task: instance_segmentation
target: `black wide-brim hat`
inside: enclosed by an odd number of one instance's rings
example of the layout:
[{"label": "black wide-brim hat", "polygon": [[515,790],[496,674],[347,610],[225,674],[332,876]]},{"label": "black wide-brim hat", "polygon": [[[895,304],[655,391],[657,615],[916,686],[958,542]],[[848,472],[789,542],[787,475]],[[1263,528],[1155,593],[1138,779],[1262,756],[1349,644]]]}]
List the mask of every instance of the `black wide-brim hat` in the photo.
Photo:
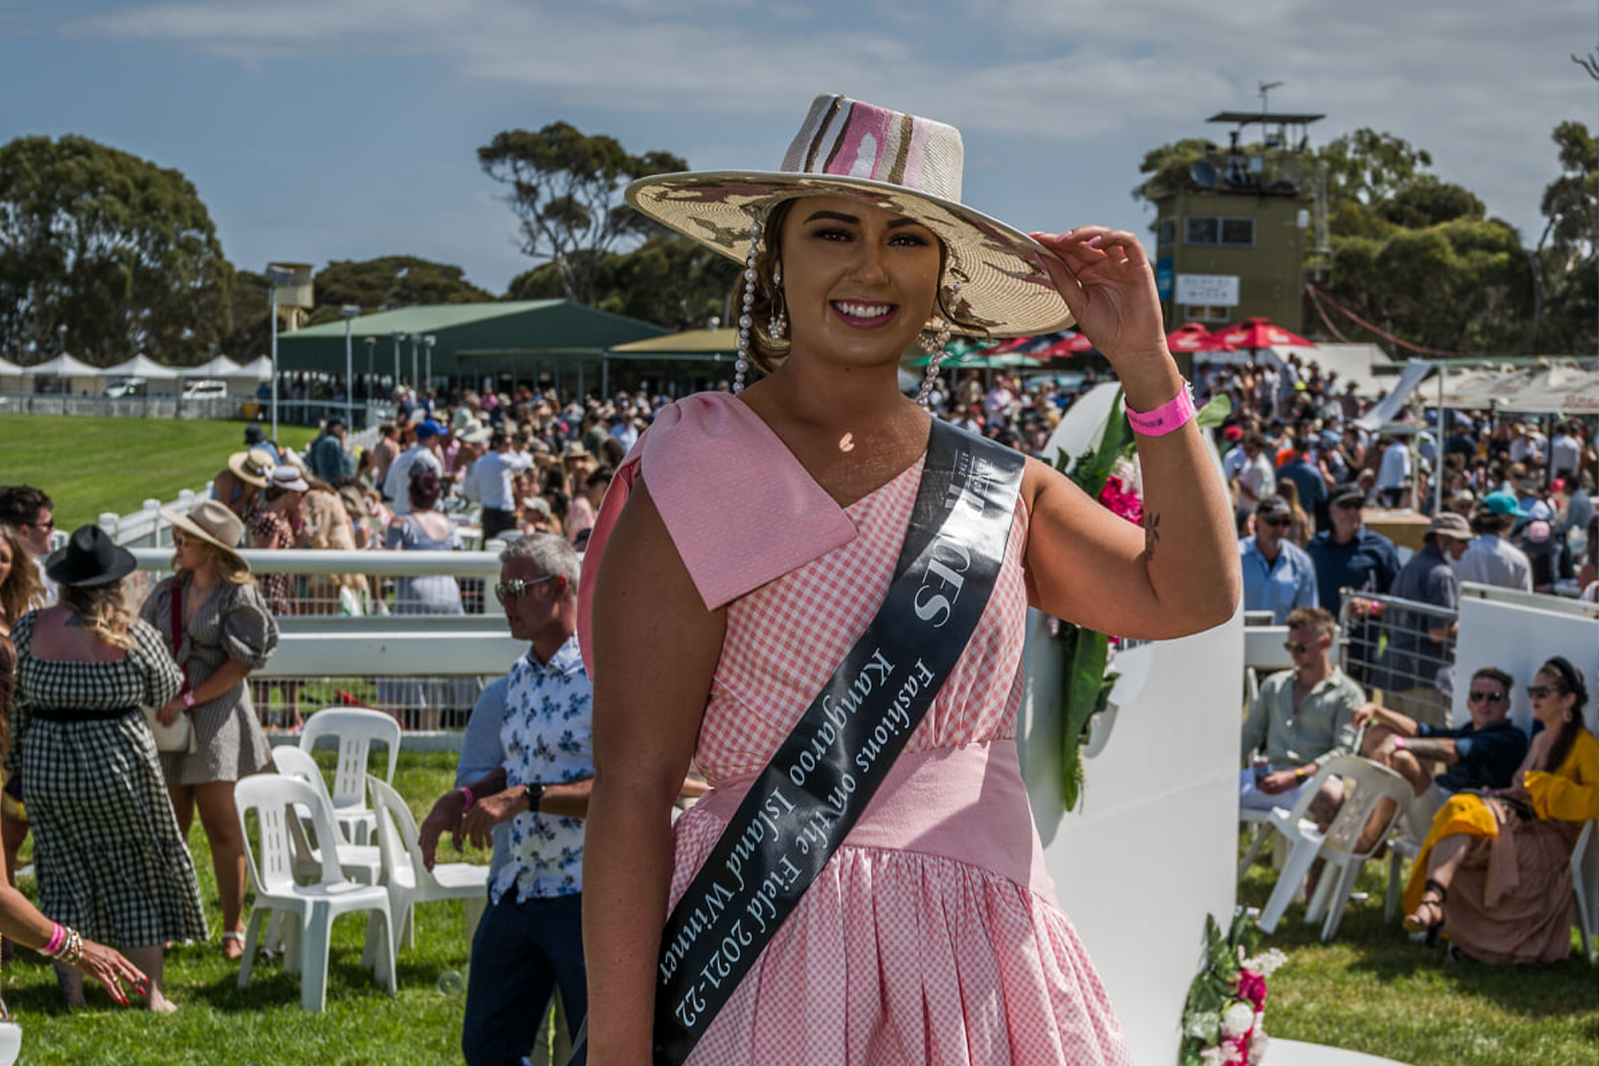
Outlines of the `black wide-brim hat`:
[{"label": "black wide-brim hat", "polygon": [[66,546],[50,555],[46,561],[45,571],[52,580],[65,587],[85,587],[109,584],[120,580],[136,569],[137,563],[132,553],[114,543],[109,535],[98,526],[90,524],[80,527],[72,533]]}]

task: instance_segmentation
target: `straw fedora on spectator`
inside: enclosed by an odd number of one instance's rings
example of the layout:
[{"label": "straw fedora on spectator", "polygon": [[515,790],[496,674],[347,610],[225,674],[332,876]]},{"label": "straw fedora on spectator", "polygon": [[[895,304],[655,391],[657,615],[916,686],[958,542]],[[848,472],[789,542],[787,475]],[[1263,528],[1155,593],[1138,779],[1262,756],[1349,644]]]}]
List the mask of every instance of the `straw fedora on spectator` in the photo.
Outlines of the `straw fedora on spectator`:
[{"label": "straw fedora on spectator", "polygon": [[137,564],[132,553],[114,543],[109,534],[96,525],[84,525],[73,532],[66,546],[47,557],[44,570],[52,580],[65,587],[85,587],[109,584],[120,580],[135,569]]},{"label": "straw fedora on spectator", "polygon": [[232,557],[247,571],[249,565],[237,551],[244,529],[243,521],[219,500],[202,500],[186,514],[175,510],[161,509],[158,513],[175,528],[180,529],[188,536],[201,540]]},{"label": "straw fedora on spectator", "polygon": [[233,453],[228,457],[227,466],[237,479],[256,488],[264,488],[267,484],[268,477],[271,468],[267,462],[265,457],[259,450],[252,449]]}]

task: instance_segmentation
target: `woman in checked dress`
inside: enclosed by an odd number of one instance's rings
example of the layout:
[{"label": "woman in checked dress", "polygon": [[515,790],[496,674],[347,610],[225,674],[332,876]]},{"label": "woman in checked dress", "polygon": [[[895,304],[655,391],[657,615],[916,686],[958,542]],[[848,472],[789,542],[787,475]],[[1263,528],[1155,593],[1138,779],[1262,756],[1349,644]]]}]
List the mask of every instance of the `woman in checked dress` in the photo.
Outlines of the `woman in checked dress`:
[{"label": "woman in checked dress", "polygon": [[[46,564],[46,573],[61,586],[61,605],[25,614],[13,630],[19,663],[9,768],[21,770],[34,838],[40,909],[47,917],[94,940],[116,945],[150,978],[148,1005],[154,1011],[174,1010],[162,984],[163,944],[207,936],[195,872],[168,799],[154,742],[140,705],[162,707],[178,693],[183,678],[160,634],[128,611],[121,580],[135,567],[133,557],[96,526],[84,526]],[[82,973],[56,964],[68,1006],[83,1004]]]}]

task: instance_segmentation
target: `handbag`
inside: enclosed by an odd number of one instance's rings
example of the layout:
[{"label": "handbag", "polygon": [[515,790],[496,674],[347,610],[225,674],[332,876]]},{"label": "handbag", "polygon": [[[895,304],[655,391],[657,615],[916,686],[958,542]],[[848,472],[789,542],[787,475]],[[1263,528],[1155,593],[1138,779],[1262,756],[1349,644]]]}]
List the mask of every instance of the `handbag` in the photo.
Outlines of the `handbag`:
[{"label": "handbag", "polygon": [[[177,716],[169,726],[161,723],[158,716],[159,708],[141,705],[158,751],[169,752],[194,753],[197,749],[191,717],[187,710]],[[174,581],[171,586],[170,607],[170,636],[173,656],[175,662],[181,646],[182,632],[182,587],[180,582]],[[190,691],[187,667],[184,665],[180,694]]]}]

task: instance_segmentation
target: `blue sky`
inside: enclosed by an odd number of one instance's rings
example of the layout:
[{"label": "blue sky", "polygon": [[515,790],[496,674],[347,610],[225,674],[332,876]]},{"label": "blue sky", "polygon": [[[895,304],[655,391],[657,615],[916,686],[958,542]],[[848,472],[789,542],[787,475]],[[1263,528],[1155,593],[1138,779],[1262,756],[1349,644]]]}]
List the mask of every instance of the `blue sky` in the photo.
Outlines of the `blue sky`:
[{"label": "blue sky", "polygon": [[1365,125],[1396,134],[1433,153],[1435,174],[1469,188],[1534,243],[1540,230],[1539,197],[1558,170],[1549,131],[1568,118],[1599,126],[1599,91],[1567,56],[1599,48],[1599,21],[1591,0],[1406,0],[1209,0],[1126,0],[1095,5],[1074,0],[874,0],[782,4],[732,0],[317,0],[8,0],[0,6],[0,135],[79,133],[186,173],[211,211],[226,253],[238,266],[259,270],[268,259],[324,262],[406,253],[462,265],[472,281],[496,293],[532,262],[515,249],[514,218],[476,162],[475,150],[500,130],[564,120],[589,133],[611,133],[630,150],[669,149],[697,168],[775,168],[814,94],[837,91],[960,126],[967,151],[964,200],[1027,230],[1096,222],[1143,230],[1151,213],[1129,197],[1143,153],[1161,143],[1193,135],[1225,142],[1226,128],[1203,123],[1210,113],[1258,107],[1257,82],[1280,81],[1271,109],[1326,113],[1311,133],[1316,144]]}]

